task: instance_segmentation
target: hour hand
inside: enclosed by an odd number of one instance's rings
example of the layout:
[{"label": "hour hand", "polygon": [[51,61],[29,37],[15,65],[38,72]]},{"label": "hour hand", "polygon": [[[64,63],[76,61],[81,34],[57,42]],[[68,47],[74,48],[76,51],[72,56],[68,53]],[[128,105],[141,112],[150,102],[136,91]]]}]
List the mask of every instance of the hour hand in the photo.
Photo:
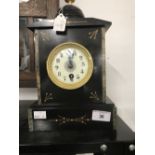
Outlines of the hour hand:
[{"label": "hour hand", "polygon": [[69,58],[68,68],[69,66],[69,68],[73,68],[73,64],[72,59]]}]

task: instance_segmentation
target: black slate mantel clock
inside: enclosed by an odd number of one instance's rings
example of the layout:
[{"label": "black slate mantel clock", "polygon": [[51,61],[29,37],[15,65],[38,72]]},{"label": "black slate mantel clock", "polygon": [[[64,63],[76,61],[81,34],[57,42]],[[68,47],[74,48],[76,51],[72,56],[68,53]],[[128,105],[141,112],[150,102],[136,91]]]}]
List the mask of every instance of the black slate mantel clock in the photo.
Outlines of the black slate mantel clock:
[{"label": "black slate mantel clock", "polygon": [[[29,28],[34,32],[35,54],[35,58],[37,78],[37,83],[39,100],[36,106],[32,108],[30,114],[35,108],[39,108],[39,111],[45,110],[47,114],[55,123],[59,121],[63,124],[63,122],[72,123],[86,123],[90,122],[91,112],[94,108],[96,110],[100,109],[110,110],[112,113],[111,121],[114,115],[113,110],[113,105],[108,105],[111,107],[105,107],[104,103],[106,102],[106,84],[105,61],[105,34],[111,24],[111,22],[93,18],[85,18],[81,10],[71,4],[68,5],[64,6],[58,14],[62,12],[67,19],[66,24],[66,29],[64,32],[54,31],[53,28],[53,20],[43,19],[30,25]],[[49,126],[44,122],[46,121],[41,121],[42,130],[46,130],[44,126]],[[34,119],[34,114],[28,117]],[[67,0],[67,2],[74,2],[71,0]],[[55,113],[51,110],[56,109]],[[86,111],[89,113],[87,117]],[[30,123],[31,128],[32,128],[32,123]],[[53,126],[48,128],[50,129],[54,127]],[[52,114],[48,111],[52,111]],[[99,105],[99,107],[95,107]],[[57,117],[54,119],[52,118]]]},{"label": "black slate mantel clock", "polygon": [[67,18],[66,32],[55,32],[53,29],[53,22],[50,20],[44,20],[35,23],[28,28],[34,31],[35,37],[36,70],[37,74],[37,82],[39,97],[40,104],[44,104],[53,102],[76,101],[89,101],[93,102],[100,101],[105,101],[106,93],[105,61],[105,33],[111,25],[111,22],[101,20],[92,18],[84,18],[82,11],[72,5],[67,5],[62,9],[63,13]]}]

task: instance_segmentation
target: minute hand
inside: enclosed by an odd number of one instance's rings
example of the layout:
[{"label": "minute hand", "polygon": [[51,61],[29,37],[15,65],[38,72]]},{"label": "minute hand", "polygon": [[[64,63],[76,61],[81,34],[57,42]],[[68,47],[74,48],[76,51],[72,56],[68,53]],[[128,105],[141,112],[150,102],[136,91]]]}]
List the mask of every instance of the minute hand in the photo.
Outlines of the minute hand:
[{"label": "minute hand", "polygon": [[73,68],[73,61],[71,57],[68,57],[69,61],[69,65],[68,66],[69,68]]},{"label": "minute hand", "polygon": [[72,58],[74,57],[74,52],[72,50],[68,50],[68,55],[71,59]]}]

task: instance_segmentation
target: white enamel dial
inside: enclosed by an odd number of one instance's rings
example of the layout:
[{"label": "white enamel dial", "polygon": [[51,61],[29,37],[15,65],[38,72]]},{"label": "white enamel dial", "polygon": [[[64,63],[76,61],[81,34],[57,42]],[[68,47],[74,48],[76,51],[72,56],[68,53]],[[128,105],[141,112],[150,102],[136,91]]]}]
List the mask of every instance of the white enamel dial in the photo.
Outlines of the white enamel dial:
[{"label": "white enamel dial", "polygon": [[47,60],[47,69],[48,75],[52,82],[56,84],[58,86],[64,89],[76,89],[84,85],[90,78],[92,74],[93,68],[93,61],[91,56],[88,50],[83,46],[79,44],[75,43],[68,42],[68,43],[61,44],[54,48],[50,53]]}]

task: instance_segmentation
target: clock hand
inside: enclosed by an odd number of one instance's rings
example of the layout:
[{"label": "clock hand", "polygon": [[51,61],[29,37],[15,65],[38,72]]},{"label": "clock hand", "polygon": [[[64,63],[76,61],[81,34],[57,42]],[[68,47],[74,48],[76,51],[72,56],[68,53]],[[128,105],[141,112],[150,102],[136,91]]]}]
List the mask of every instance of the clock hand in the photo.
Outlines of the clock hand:
[{"label": "clock hand", "polygon": [[68,68],[72,69],[73,67],[73,59],[72,61],[73,57],[73,53],[70,48],[69,50],[68,48],[67,56],[68,54]]},{"label": "clock hand", "polygon": [[73,58],[74,54],[73,50],[72,52],[71,49],[68,49],[68,54],[67,55],[71,58]]},{"label": "clock hand", "polygon": [[69,62],[68,60],[69,63],[68,66],[70,69],[73,68],[73,62],[71,57],[68,57]]}]

